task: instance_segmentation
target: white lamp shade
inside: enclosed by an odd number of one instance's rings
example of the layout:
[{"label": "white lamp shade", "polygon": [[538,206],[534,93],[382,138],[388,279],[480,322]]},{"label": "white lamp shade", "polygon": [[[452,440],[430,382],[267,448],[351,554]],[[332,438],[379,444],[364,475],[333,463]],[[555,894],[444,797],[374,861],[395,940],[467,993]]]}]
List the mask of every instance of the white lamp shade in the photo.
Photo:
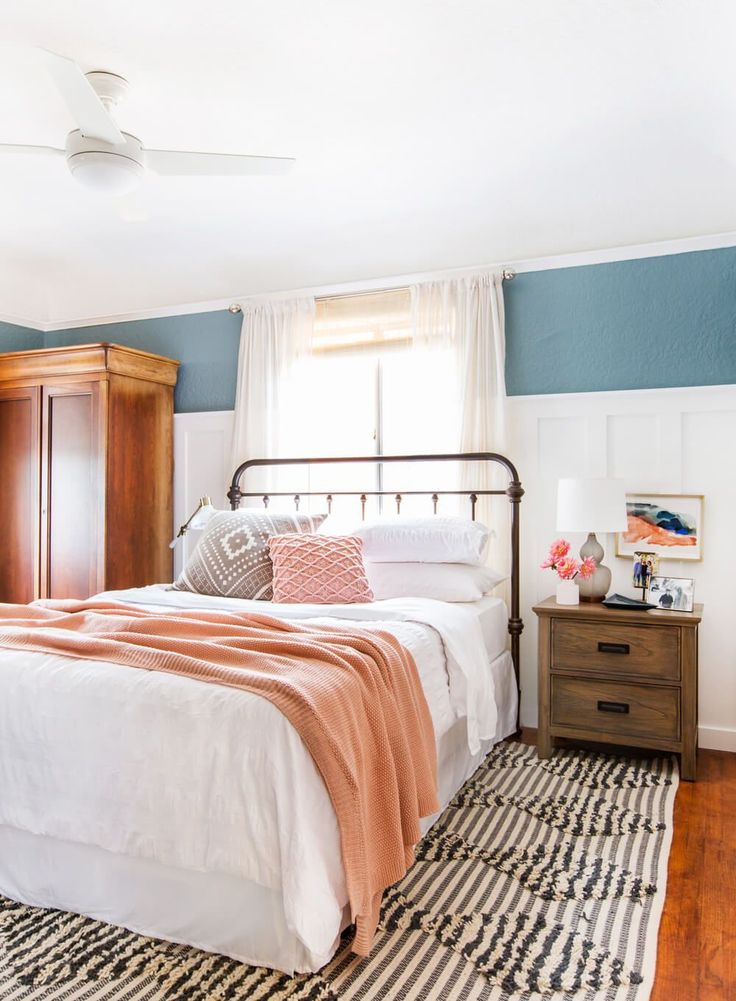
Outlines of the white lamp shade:
[{"label": "white lamp shade", "polygon": [[197,508],[186,522],[180,527],[179,531],[170,544],[170,548],[174,549],[178,543],[179,539],[185,536],[190,529],[199,530],[204,529],[217,511],[212,505],[209,496],[204,496],[200,498]]},{"label": "white lamp shade", "polygon": [[213,516],[217,513],[217,509],[214,508],[207,497],[207,503],[203,504],[195,514],[189,523],[189,527],[194,530],[200,530],[206,527]]},{"label": "white lamp shade", "polygon": [[625,484],[622,480],[606,478],[563,478],[558,481],[557,516],[556,531],[568,532],[605,533],[625,530],[627,526],[625,491]]}]

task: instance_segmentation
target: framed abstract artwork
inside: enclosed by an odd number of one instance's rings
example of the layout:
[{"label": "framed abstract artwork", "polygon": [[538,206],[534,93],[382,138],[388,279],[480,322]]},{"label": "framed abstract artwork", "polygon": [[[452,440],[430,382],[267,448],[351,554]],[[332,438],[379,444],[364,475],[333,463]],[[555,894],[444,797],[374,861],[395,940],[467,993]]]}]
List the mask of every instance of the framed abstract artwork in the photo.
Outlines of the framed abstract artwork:
[{"label": "framed abstract artwork", "polygon": [[616,556],[635,558],[635,553],[645,550],[663,559],[688,560],[697,561],[702,559],[703,497],[698,495],[626,494],[627,530],[616,534]]}]

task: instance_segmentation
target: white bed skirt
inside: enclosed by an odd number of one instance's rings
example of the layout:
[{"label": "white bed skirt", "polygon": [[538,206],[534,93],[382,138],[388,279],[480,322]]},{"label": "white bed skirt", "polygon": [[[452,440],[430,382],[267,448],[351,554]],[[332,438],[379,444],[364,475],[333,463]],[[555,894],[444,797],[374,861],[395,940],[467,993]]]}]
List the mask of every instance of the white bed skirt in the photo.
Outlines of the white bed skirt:
[{"label": "white bed skirt", "polygon": [[[170,867],[151,860],[109,852],[99,847],[73,843],[0,825],[0,893],[23,903],[80,913],[150,936],[198,947],[256,965],[273,967],[288,972],[315,972],[332,957],[337,941],[326,956],[311,953],[286,924],[281,893],[235,875]],[[506,651],[491,664],[498,710],[498,726],[495,740],[484,742],[480,752],[473,756],[468,750],[466,724],[462,719],[443,736],[438,747],[440,800],[444,807],[473,772],[493,744],[515,732],[518,696],[510,654]],[[437,815],[422,822],[426,831]]]}]

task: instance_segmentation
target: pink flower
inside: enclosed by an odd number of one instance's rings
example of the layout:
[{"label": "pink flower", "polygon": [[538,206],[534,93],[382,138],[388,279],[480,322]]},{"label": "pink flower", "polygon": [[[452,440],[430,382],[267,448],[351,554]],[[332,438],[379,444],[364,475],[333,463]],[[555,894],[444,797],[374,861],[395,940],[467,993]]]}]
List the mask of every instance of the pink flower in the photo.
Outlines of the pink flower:
[{"label": "pink flower", "polygon": [[579,571],[580,565],[574,557],[567,556],[556,563],[556,570],[560,578],[566,580],[572,580]]},{"label": "pink flower", "polygon": [[549,561],[548,566],[553,566],[558,562],[569,554],[570,548],[570,543],[563,539],[557,539],[550,547],[548,559]]},{"label": "pink flower", "polygon": [[570,555],[570,543],[563,539],[557,539],[550,547],[548,556],[539,566],[543,569],[551,568],[556,571],[560,578],[564,580],[572,580],[579,574],[582,579],[590,578],[597,569],[597,565],[593,557],[588,557],[581,561]]},{"label": "pink flower", "polygon": [[578,572],[582,579],[588,579],[595,573],[597,566],[594,557],[586,557],[580,564]]}]

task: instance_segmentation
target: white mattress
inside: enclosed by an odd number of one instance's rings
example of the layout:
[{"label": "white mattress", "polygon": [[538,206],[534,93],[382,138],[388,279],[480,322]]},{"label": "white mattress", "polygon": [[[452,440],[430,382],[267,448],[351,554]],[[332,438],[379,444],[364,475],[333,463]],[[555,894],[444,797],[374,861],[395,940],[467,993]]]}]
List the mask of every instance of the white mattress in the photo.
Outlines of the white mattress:
[{"label": "white mattress", "polygon": [[[1,650],[0,655],[0,891],[26,902],[80,911],[149,934],[181,941],[289,971],[316,969],[329,958],[345,920],[346,896],[336,818],[320,776],[294,729],[271,704],[252,694],[110,664]],[[491,743],[514,730],[516,692],[508,653],[488,666],[494,598],[479,611],[416,599],[374,603],[370,606],[289,607],[289,618],[329,617],[354,620],[363,627],[390,629],[414,654],[435,725],[443,804],[448,801]],[[224,602],[158,588],[109,595],[153,608],[223,606]],[[287,618],[283,605],[268,608]]]}]

